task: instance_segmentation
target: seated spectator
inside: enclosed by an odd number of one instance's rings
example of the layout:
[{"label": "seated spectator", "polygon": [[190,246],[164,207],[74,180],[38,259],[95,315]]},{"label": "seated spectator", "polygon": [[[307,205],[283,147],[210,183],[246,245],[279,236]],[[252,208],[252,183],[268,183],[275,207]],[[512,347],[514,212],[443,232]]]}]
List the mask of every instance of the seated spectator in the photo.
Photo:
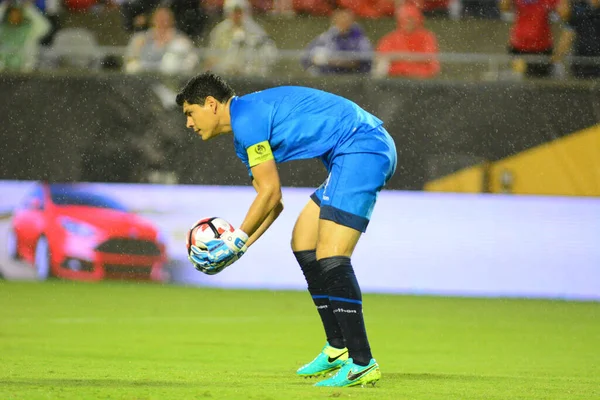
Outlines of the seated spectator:
[{"label": "seated spectator", "polygon": [[[555,9],[557,4],[557,0],[501,0],[500,7],[503,12],[508,12],[514,9],[515,19],[510,34],[509,53],[516,55],[543,56],[549,57],[547,61],[525,61],[525,75],[529,77],[546,77],[550,75],[552,71],[552,65],[549,59],[553,52],[553,39],[550,21],[550,15]],[[517,58],[514,65],[515,68],[524,62]]]},{"label": "seated spectator", "polygon": [[211,52],[205,63],[205,68],[221,74],[255,76],[266,76],[277,57],[277,49],[274,43],[265,32],[252,18],[248,3],[244,0],[226,0],[224,7],[226,19],[215,26],[210,34],[209,48]]},{"label": "seated spectator", "polygon": [[303,67],[313,75],[333,74],[370,73],[372,61],[371,59],[372,47],[371,43],[360,27],[354,20],[354,15],[352,11],[347,9],[338,9],[332,15],[332,27],[320,35],[308,45],[302,60]]},{"label": "seated spectator", "polygon": [[[419,78],[432,78],[440,72],[440,65],[437,58],[438,46],[435,34],[423,27],[424,18],[418,8],[413,5],[408,4],[397,9],[397,29],[381,38],[377,46],[377,63],[375,75],[380,76],[399,76]],[[385,53],[412,53],[416,56],[427,56],[426,60],[406,60],[398,59],[394,60]]]},{"label": "seated spectator", "polygon": [[[561,5],[564,9],[562,17],[565,22],[565,27],[561,35],[553,60],[557,64],[562,63],[565,55],[571,50],[574,57],[600,57],[600,0],[588,0],[578,1],[571,4],[570,0],[563,0]],[[600,63],[583,62],[576,60],[571,63],[571,72],[574,77],[579,78],[600,78]]]},{"label": "seated spectator", "polygon": [[50,32],[51,26],[49,22],[33,4],[29,2],[20,3],[5,1],[0,4],[0,71],[4,70],[28,72],[36,68],[39,51],[39,43],[42,38]]},{"label": "seated spectator", "polygon": [[188,37],[176,30],[173,12],[168,7],[158,7],[151,17],[151,28],[147,31],[134,34],[127,47],[125,58],[125,70],[130,73],[145,71],[159,72],[171,74],[189,73],[197,66],[198,57],[193,44]]},{"label": "seated spectator", "polygon": [[357,17],[364,18],[378,18],[388,16],[393,16],[395,7],[395,0],[338,0],[339,6],[352,10]]},{"label": "seated spectator", "polygon": [[[201,39],[208,22],[208,17],[202,1],[194,0],[170,0],[162,4],[171,9],[174,15],[176,28],[193,40]],[[121,1],[120,10],[123,17],[123,22],[125,30],[129,32],[138,32],[148,29],[149,22],[148,15],[161,4],[161,0],[101,0],[104,1]]]}]

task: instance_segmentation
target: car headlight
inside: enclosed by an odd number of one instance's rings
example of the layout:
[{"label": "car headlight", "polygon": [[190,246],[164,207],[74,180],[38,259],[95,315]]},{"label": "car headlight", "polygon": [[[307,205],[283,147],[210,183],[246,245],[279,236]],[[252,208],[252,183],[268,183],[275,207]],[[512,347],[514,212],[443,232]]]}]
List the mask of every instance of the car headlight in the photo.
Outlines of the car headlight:
[{"label": "car headlight", "polygon": [[60,218],[60,222],[64,229],[70,233],[79,236],[86,237],[93,236],[96,232],[96,228],[90,224],[67,217]]}]

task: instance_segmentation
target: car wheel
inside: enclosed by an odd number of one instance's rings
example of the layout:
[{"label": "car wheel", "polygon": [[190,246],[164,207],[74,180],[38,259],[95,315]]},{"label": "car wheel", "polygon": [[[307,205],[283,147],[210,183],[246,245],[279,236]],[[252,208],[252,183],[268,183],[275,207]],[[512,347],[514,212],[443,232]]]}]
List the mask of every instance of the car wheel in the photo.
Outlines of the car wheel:
[{"label": "car wheel", "polygon": [[18,260],[20,257],[18,253],[18,240],[16,234],[13,229],[10,229],[8,233],[6,245],[8,257],[13,260]]},{"label": "car wheel", "polygon": [[51,274],[50,257],[50,250],[46,236],[41,236],[36,244],[34,260],[34,264],[37,274],[38,279],[45,280],[49,278]]}]

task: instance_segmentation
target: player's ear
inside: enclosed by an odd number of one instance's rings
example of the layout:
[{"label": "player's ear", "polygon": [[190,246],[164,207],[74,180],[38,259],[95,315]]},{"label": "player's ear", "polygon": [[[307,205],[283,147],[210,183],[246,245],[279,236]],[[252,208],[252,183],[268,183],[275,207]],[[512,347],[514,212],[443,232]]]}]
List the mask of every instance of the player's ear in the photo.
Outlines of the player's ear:
[{"label": "player's ear", "polygon": [[218,106],[218,102],[215,98],[211,96],[207,96],[205,101],[205,105],[209,105],[208,106],[214,114],[216,114]]}]

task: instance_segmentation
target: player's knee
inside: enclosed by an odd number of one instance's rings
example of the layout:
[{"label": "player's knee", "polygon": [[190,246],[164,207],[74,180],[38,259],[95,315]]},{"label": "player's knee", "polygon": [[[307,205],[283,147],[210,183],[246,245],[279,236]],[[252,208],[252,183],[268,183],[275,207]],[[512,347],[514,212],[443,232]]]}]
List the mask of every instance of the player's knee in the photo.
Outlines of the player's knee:
[{"label": "player's knee", "polygon": [[297,234],[294,232],[290,241],[290,246],[292,250],[294,253],[300,251],[305,250],[309,250],[309,248],[307,247],[303,249],[298,240],[297,239]]},{"label": "player's knee", "polygon": [[346,239],[342,237],[331,238],[329,240],[320,236],[317,242],[316,251],[317,259],[320,259],[332,257],[346,257],[350,258],[352,256],[355,246],[356,242],[351,238]]},{"label": "player's knee", "polygon": [[341,256],[330,257],[319,259],[319,263],[321,275],[322,283],[331,296],[359,300],[363,298],[349,257]]},{"label": "player's knee", "polygon": [[317,259],[340,256],[345,257],[351,257],[355,247],[361,235],[360,231],[333,221],[321,219],[319,223],[318,241],[316,247],[317,255]]},{"label": "player's knee", "polygon": [[295,252],[303,251],[307,250],[311,250],[315,251],[316,245],[316,241],[311,240],[305,237],[299,237],[299,235],[293,235],[290,244],[292,251]]},{"label": "player's knee", "polygon": [[315,250],[317,246],[318,230],[318,220],[312,221],[312,219],[308,219],[301,216],[297,222],[292,233],[291,245],[292,251]]},{"label": "player's knee", "polygon": [[346,257],[350,258],[352,254],[352,249],[345,247],[326,245],[321,245],[317,244],[317,248],[316,253],[317,259],[321,259],[333,257]]},{"label": "player's knee", "polygon": [[316,258],[316,254],[315,250],[302,250],[300,251],[294,251],[293,253],[297,261],[302,267],[307,266],[313,264],[317,261]]}]

